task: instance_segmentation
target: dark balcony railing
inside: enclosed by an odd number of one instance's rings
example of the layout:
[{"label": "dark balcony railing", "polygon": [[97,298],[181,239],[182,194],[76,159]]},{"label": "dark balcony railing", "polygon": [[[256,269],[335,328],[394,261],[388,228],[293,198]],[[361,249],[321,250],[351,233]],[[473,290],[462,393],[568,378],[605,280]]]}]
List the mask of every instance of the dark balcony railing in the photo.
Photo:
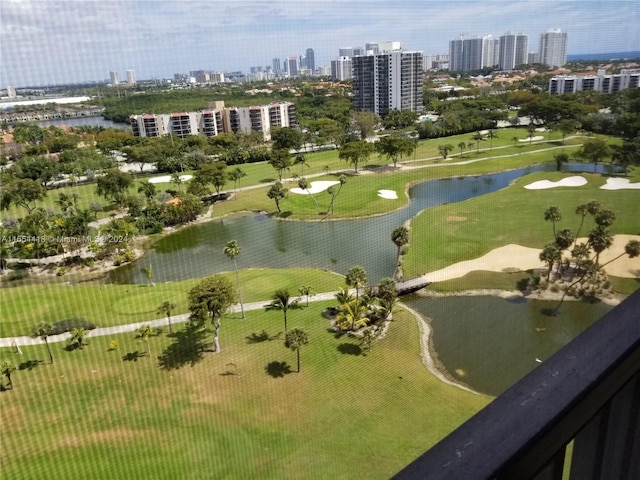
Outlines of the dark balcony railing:
[{"label": "dark balcony railing", "polygon": [[[560,480],[564,477],[573,480],[640,480],[640,290],[628,298],[440,442],[393,477],[398,480],[429,479],[469,479]],[[573,440],[572,457],[565,460],[566,446]],[[568,478],[565,466],[570,470]]]}]

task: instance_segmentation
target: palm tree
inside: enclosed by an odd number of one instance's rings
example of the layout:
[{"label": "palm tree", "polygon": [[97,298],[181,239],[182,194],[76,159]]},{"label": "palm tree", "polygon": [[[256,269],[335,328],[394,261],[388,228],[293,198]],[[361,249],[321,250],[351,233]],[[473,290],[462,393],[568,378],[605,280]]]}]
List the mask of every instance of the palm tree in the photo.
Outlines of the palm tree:
[{"label": "palm tree", "polygon": [[149,266],[141,268],[141,272],[144,273],[147,279],[151,285],[155,287],[156,285],[153,281],[153,272],[152,265],[149,265]]},{"label": "palm tree", "polygon": [[347,179],[346,175],[342,174],[339,178],[339,187],[336,192],[336,190],[334,186],[329,187],[327,191],[331,196],[331,201],[329,206],[327,210],[328,210],[329,213],[333,213],[333,207],[335,198],[338,196],[344,184],[346,183]]},{"label": "palm tree", "polygon": [[308,306],[309,301],[309,297],[313,295],[312,291],[312,287],[307,285],[303,285],[305,286],[301,286],[298,290],[299,295],[305,295],[306,297],[306,306]]},{"label": "palm tree", "polygon": [[138,328],[136,332],[135,339],[144,341],[146,343],[147,351],[147,356],[151,357],[151,353],[149,339],[154,333],[154,329],[147,324],[145,324]]},{"label": "palm tree", "polygon": [[527,129],[528,133],[529,143],[531,146],[532,140],[535,136],[535,125],[531,124],[530,124]]},{"label": "palm tree", "polygon": [[50,364],[54,364],[54,361],[49,343],[48,342],[48,336],[52,335],[54,330],[52,325],[49,323],[41,322],[32,330],[31,336],[35,338],[38,337],[44,340],[45,344],[47,348],[50,360]]},{"label": "palm tree", "polygon": [[314,201],[317,210],[319,215],[320,211],[319,206],[317,200],[314,195],[310,192],[308,188],[308,184],[307,180],[303,177],[300,177],[297,182],[299,188],[305,191],[311,196]]},{"label": "palm tree", "polygon": [[83,328],[73,328],[70,333],[72,334],[68,340],[68,345],[72,348],[82,349],[86,345],[85,340],[85,336],[89,333],[87,329]]},{"label": "palm tree", "polygon": [[348,288],[341,287],[339,291],[335,293],[335,295],[336,299],[340,305],[342,305],[350,302],[354,300],[354,299],[353,295],[349,292]]},{"label": "palm tree", "polygon": [[304,177],[304,168],[305,164],[308,168],[310,166],[309,165],[306,161],[306,159],[304,155],[297,155],[293,163],[295,165],[301,165],[301,172],[300,177]]},{"label": "palm tree", "polygon": [[513,136],[512,135],[511,140],[514,144],[515,145],[517,145],[519,141],[519,137],[517,136]]},{"label": "palm tree", "polygon": [[228,173],[228,179],[234,182],[234,194],[235,192],[236,194],[239,183],[240,180],[248,174],[238,167],[235,168]]},{"label": "palm tree", "polygon": [[498,138],[498,135],[496,131],[492,129],[489,129],[485,137],[490,139],[490,153],[492,149],[492,141],[494,138]]},{"label": "palm tree", "polygon": [[480,142],[485,141],[485,138],[483,134],[479,132],[477,132],[473,135],[472,139],[476,144],[477,150],[477,154],[479,151],[479,146]]},{"label": "palm tree", "polygon": [[307,333],[303,330],[299,328],[295,328],[290,331],[286,333],[285,340],[285,347],[289,348],[297,353],[297,372],[300,373],[300,350],[302,346],[308,344],[308,337]]},{"label": "palm tree", "polygon": [[5,360],[0,363],[0,374],[4,375],[7,379],[9,389],[13,390],[13,385],[11,377],[11,375],[16,369],[16,367],[9,361]]},{"label": "palm tree", "polygon": [[340,327],[343,330],[349,329],[353,331],[358,326],[366,326],[368,319],[366,316],[366,309],[359,300],[352,300],[342,304],[338,308],[338,314],[336,318],[336,322]]},{"label": "palm tree", "polygon": [[172,312],[176,307],[177,306],[169,301],[164,301],[158,308],[157,313],[161,314],[165,314],[167,317],[168,321],[169,333],[173,333],[172,329],[171,316]]},{"label": "palm tree", "polygon": [[556,236],[556,222],[562,221],[562,216],[558,207],[556,206],[550,206],[545,211],[544,216],[544,220],[552,222],[553,229],[553,233],[554,239]]},{"label": "palm tree", "polygon": [[463,150],[467,147],[467,144],[463,141],[462,141],[457,144],[457,145],[460,150],[460,156],[464,155],[463,154]]},{"label": "palm tree", "polygon": [[361,339],[361,344],[367,346],[367,352],[370,353],[372,344],[376,337],[375,329],[373,328],[367,328],[363,333],[363,335]]},{"label": "palm tree", "polygon": [[367,277],[366,272],[363,267],[359,266],[353,266],[348,270],[345,280],[347,285],[356,289],[356,303],[360,304],[359,303],[359,288],[365,286],[368,280]]},{"label": "palm tree", "polygon": [[240,253],[241,249],[238,244],[237,240],[230,240],[226,245],[223,250],[223,252],[229,259],[233,260],[235,269],[237,287],[238,291],[239,299],[241,307],[242,318],[245,319],[246,318],[244,310],[241,291],[240,287],[238,270],[236,258]]},{"label": "palm tree", "polygon": [[595,252],[594,262],[595,262],[596,269],[599,268],[599,258],[601,253],[612,245],[613,239],[607,228],[598,224],[590,233],[588,237],[589,239],[589,245],[591,249]]},{"label": "palm tree", "polygon": [[547,281],[549,281],[551,272],[555,263],[561,260],[561,253],[557,246],[553,244],[547,244],[541,252],[539,256],[540,260],[546,263],[548,268],[547,277]]},{"label": "palm tree", "polygon": [[397,252],[396,267],[398,266],[402,247],[408,243],[409,239],[409,231],[406,227],[402,226],[394,229],[392,233],[391,238],[393,242],[397,247]]},{"label": "palm tree", "polygon": [[272,302],[265,307],[267,311],[270,310],[278,310],[283,312],[284,324],[284,329],[287,333],[287,313],[290,308],[295,308],[297,305],[297,300],[291,300],[290,292],[286,289],[278,289],[272,296]]}]

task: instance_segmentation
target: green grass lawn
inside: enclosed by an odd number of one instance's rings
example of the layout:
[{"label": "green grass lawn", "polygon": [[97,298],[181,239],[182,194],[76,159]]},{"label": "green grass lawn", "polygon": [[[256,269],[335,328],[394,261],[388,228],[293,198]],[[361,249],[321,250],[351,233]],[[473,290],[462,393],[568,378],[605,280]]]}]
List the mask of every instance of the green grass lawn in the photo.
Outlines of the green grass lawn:
[{"label": "green grass lawn", "polygon": [[[174,339],[163,336],[151,338],[152,357],[139,356],[146,348],[133,340],[133,334],[95,338],[82,350],[65,352],[60,344],[52,345],[55,365],[35,362],[48,360],[44,346],[24,347],[22,357],[3,348],[0,357],[22,365],[12,376],[16,389],[1,393],[2,449],[2,478],[99,479],[126,478],[180,479],[223,478],[336,478],[388,478],[489,402],[489,398],[448,386],[431,375],[421,362],[416,320],[404,311],[398,313],[386,337],[374,344],[371,353],[364,355],[354,340],[327,332],[328,322],[319,315],[327,303],[289,312],[289,326],[307,329],[310,342],[301,352],[301,373],[295,373],[296,356],[279,340],[251,343],[246,337],[266,331],[272,336],[283,330],[280,312],[253,312],[247,321],[236,315],[224,317],[220,334],[222,354],[206,352],[195,363],[169,370],[160,369],[157,356],[163,356]],[[279,366],[295,371],[277,378]],[[106,351],[112,339],[119,343],[118,350]],[[212,344],[210,331],[205,338],[207,349]]]},{"label": "green grass lawn", "polygon": [[[576,174],[557,172],[538,172],[519,178],[509,188],[462,202],[431,208],[421,213],[412,221],[410,242],[403,259],[404,274],[407,278],[442,268],[456,262],[479,257],[497,247],[512,243],[530,247],[540,248],[553,240],[552,224],[544,221],[544,211],[551,205],[559,206],[564,219],[557,225],[557,229],[570,228],[575,233],[580,223],[580,217],[574,213],[578,205],[595,199],[616,213],[616,220],[611,229],[612,233],[640,234],[640,219],[637,214],[638,194],[637,190],[601,190],[600,186],[606,183],[606,177],[598,174],[580,174],[588,180],[588,184],[579,188],[565,187],[543,190],[526,190],[524,186],[535,181],[545,179],[554,181]],[[592,219],[587,218],[581,236],[586,236],[593,223]],[[640,170],[636,169],[629,178],[633,182],[640,181]]]},{"label": "green grass lawn", "polygon": [[[188,291],[202,279],[195,279],[179,282],[158,283],[155,287],[146,285],[52,284],[41,284],[2,289],[2,318],[0,322],[0,337],[28,335],[39,322],[53,322],[74,317],[81,317],[101,327],[140,322],[164,317],[156,311],[163,302],[170,301],[176,305],[174,315],[188,312]],[[314,292],[334,291],[344,285],[344,279],[339,275],[325,271],[309,269],[252,269],[239,272],[241,288],[244,302],[266,301],[279,288],[289,289],[292,295],[297,295],[299,286],[311,285]],[[235,284],[235,273],[224,274]]]}]

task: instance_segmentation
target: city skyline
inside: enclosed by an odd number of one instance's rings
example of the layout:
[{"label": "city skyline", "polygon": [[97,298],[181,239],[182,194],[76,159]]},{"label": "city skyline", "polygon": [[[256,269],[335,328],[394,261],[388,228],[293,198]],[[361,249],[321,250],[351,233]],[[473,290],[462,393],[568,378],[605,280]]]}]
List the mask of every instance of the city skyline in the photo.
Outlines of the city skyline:
[{"label": "city skyline", "polygon": [[577,2],[540,0],[512,3],[501,0],[432,2],[400,1],[391,3],[373,0],[363,4],[354,0],[243,2],[220,1],[215,3],[185,0],[181,2],[116,0],[112,2],[85,0],[66,1],[8,0],[0,4],[0,88],[106,80],[110,71],[134,70],[137,78],[171,78],[174,73],[202,69],[217,71],[246,71],[253,65],[271,65],[272,59],[303,55],[309,47],[315,50],[315,66],[326,65],[338,58],[339,48],[364,46],[366,42],[399,41],[404,48],[429,54],[447,53],[450,40],[462,34],[499,37],[509,30],[529,34],[529,51],[537,52],[539,35],[551,28],[558,28],[569,34],[568,54],[632,51],[640,49],[640,5],[637,1],[609,0]]}]

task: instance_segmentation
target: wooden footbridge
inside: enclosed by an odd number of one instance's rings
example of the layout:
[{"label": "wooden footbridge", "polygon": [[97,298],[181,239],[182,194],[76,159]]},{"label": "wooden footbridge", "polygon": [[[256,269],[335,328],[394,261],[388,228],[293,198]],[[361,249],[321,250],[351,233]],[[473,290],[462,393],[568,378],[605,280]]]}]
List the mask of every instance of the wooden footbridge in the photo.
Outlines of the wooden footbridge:
[{"label": "wooden footbridge", "polygon": [[396,282],[396,289],[399,296],[408,294],[413,293],[427,286],[431,283],[422,277],[416,277],[408,280]]}]

